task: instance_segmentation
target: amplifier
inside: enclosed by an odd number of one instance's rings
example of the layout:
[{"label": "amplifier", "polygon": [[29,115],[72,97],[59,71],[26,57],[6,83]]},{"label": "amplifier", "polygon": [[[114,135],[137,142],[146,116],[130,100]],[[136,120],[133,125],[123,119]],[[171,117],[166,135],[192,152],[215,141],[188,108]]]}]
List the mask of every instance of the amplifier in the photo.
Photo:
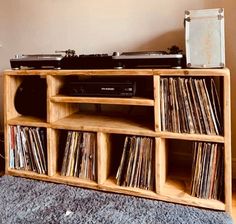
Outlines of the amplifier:
[{"label": "amplifier", "polygon": [[61,93],[69,96],[78,96],[109,97],[131,97],[135,96],[136,90],[136,83],[133,81],[124,81],[120,82],[108,81],[72,81],[65,84],[61,91]]}]

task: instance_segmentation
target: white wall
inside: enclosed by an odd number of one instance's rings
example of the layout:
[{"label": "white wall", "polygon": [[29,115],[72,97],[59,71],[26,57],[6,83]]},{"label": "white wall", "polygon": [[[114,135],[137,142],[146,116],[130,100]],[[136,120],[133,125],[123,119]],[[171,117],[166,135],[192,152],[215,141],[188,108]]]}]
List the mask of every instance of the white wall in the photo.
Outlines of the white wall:
[{"label": "white wall", "polygon": [[[75,49],[78,54],[97,53],[111,53],[115,51],[158,50],[164,50],[174,44],[184,48],[184,30],[183,23],[184,11],[187,9],[196,9],[221,7],[225,8],[226,41],[226,61],[227,65],[231,70],[233,84],[236,80],[236,65],[234,62],[236,54],[236,30],[235,26],[236,16],[235,12],[236,8],[235,0],[125,0],[79,0],[42,0],[38,1],[34,0],[0,0],[0,71],[9,68],[9,59],[15,55],[21,53],[54,53],[55,50]],[[236,135],[235,101],[232,101],[232,128],[233,152],[234,158],[236,158],[236,143],[235,139]],[[232,88],[232,99],[236,99],[236,90]],[[1,92],[0,97],[2,94],[2,83],[1,86]]]}]

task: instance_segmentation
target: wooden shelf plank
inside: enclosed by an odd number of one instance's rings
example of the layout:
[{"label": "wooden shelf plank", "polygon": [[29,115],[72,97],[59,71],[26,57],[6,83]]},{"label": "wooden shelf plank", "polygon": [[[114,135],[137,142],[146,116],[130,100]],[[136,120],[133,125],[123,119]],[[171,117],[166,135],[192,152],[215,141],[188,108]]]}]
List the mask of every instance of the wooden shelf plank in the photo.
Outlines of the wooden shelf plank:
[{"label": "wooden shelf plank", "polygon": [[184,186],[175,182],[174,183],[170,182],[166,182],[164,189],[161,194],[158,194],[154,192],[137,188],[125,187],[116,185],[114,178],[108,178],[103,184],[99,185],[99,188],[117,193],[121,193],[136,196],[155,199],[160,200],[188,205],[219,210],[225,210],[225,205],[224,203],[217,200],[212,200],[196,198],[191,196],[185,192],[185,190]]},{"label": "wooden shelf plank", "polygon": [[36,75],[44,76],[49,75],[47,74],[51,71],[49,70],[43,70],[27,69],[22,69],[14,70],[8,69],[10,70],[5,70],[4,73],[5,75],[12,76],[27,76],[31,75],[29,76]]},{"label": "wooden shelf plank", "polygon": [[53,176],[49,176],[44,174],[39,174],[35,172],[31,171],[20,170],[12,169],[8,169],[7,172],[7,174],[15,176],[18,176],[26,178],[30,178],[34,179],[47,181],[52,182],[61,183],[76,186],[86,187],[88,188],[97,189],[97,185],[99,185],[94,181],[83,179],[78,178],[74,177],[69,177],[61,176],[61,175],[57,173],[57,174]]},{"label": "wooden shelf plank", "polygon": [[51,178],[48,175],[44,174],[40,174],[36,172],[24,170],[10,169],[10,167],[7,171],[7,174],[12,175],[14,175],[23,177],[27,177],[35,179],[46,179]]},{"label": "wooden shelf plank", "polygon": [[150,106],[154,106],[154,100],[145,98],[138,97],[126,98],[98,97],[81,97],[69,96],[61,95],[57,95],[50,98],[51,102],[62,103],[87,103],[106,104],[110,104],[127,105],[131,105]]},{"label": "wooden shelf plank", "polygon": [[71,70],[32,70],[28,69],[12,70],[6,70],[3,72],[7,75],[57,75],[55,76],[62,75],[89,75],[87,76],[96,75],[100,75],[98,76],[104,75],[104,76],[108,75],[112,75],[112,76],[116,75],[120,76],[125,75],[136,76],[140,75],[142,76],[151,75],[149,76],[156,75],[168,75],[172,76],[176,75],[191,76],[224,76],[229,75],[229,70],[228,68],[225,68],[221,69],[107,69],[101,70],[103,69],[95,70],[96,69],[90,70],[75,70],[77,69]]},{"label": "wooden shelf plank", "polygon": [[155,136],[156,133],[152,130],[151,125],[141,119],[139,120],[135,118],[129,117],[122,117],[121,115],[117,116],[114,115],[96,114],[80,113],[76,113],[52,123],[51,127],[57,129],[77,130],[86,131],[91,131],[109,133],[127,134],[132,135],[132,134],[139,135],[151,136]]},{"label": "wooden shelf plank", "polygon": [[140,76],[138,75],[144,76],[148,76],[146,75],[152,76],[153,74],[153,70],[151,69],[104,69],[94,70],[96,69],[84,70],[75,70],[77,69],[69,70],[37,70],[23,69],[21,70],[5,70],[4,74],[11,75],[54,75],[58,76],[63,75],[63,76],[72,75],[76,75],[97,76],[95,75],[102,76],[124,76],[122,75],[129,76]]},{"label": "wooden shelf plank", "polygon": [[186,140],[199,141],[216,142],[220,143],[224,143],[225,140],[223,136],[212,135],[200,134],[192,134],[182,133],[164,132],[160,132],[159,135],[159,137],[169,139],[175,139]]},{"label": "wooden shelf plank", "polygon": [[183,204],[186,204],[201,207],[214,209],[219,210],[225,210],[226,206],[225,203],[222,202],[218,200],[208,199],[204,199],[191,196],[188,192],[189,192],[189,185],[188,181],[182,179],[180,180],[169,178],[168,178],[165,184],[161,193],[161,196],[164,196],[163,200],[171,201]]},{"label": "wooden shelf plank", "polygon": [[153,71],[154,75],[172,76],[184,76],[188,77],[195,76],[229,76],[230,74],[229,69],[227,68],[224,68],[220,69],[154,69]]},{"label": "wooden shelf plank", "polygon": [[156,197],[156,193],[152,191],[139,188],[129,187],[125,187],[117,185],[114,177],[111,177],[107,179],[103,184],[99,185],[100,188],[111,191],[117,193],[123,193],[136,196],[141,196],[150,198],[154,198]]},{"label": "wooden shelf plank", "polygon": [[40,127],[44,127],[46,128],[50,126],[46,121],[46,119],[30,116],[20,116],[16,117],[7,121],[7,124],[10,125],[16,125],[27,126]]},{"label": "wooden shelf plank", "polygon": [[87,186],[96,187],[98,185],[97,182],[87,179],[82,179],[77,177],[67,176],[62,176],[58,173],[57,173],[53,176],[49,178],[53,178],[51,179],[56,180],[66,184],[68,184],[80,186],[86,187]]}]

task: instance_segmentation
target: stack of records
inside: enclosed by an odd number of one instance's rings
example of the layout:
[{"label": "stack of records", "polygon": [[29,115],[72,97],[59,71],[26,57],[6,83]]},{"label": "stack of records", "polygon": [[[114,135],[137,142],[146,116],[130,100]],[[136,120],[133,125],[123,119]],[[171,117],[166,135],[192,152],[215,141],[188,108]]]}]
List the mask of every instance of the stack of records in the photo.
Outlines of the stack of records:
[{"label": "stack of records", "polygon": [[175,78],[167,78],[163,77],[165,78],[161,78],[161,127],[162,131],[168,131],[178,133],[195,133],[202,134],[219,135],[223,133],[222,117],[220,102],[215,83],[213,79],[208,79],[204,78],[200,79],[196,78],[183,78],[179,77]]},{"label": "stack of records", "polygon": [[191,190],[191,195],[196,197],[208,199],[216,199],[220,200],[223,198],[224,186],[224,162],[223,149],[223,145],[215,143],[210,143],[194,142],[194,154],[192,171]]},{"label": "stack of records", "polygon": [[28,127],[16,126],[9,126],[9,155],[10,161],[9,159],[10,165],[9,163],[10,168],[15,169],[20,169],[30,171],[34,171],[41,174],[45,174],[47,172],[46,153],[46,139],[45,135],[46,133],[45,129],[39,128]]},{"label": "stack of records", "polygon": [[128,135],[125,139],[122,156],[116,177],[118,186],[119,185],[133,187],[141,188],[150,190],[154,190],[154,150],[153,139],[148,137],[141,137],[135,136],[129,137]]},{"label": "stack of records", "polygon": [[61,175],[78,177],[83,179],[87,179],[95,181],[96,179],[96,134],[94,133],[84,132],[72,131],[68,131],[66,142],[61,172]]}]

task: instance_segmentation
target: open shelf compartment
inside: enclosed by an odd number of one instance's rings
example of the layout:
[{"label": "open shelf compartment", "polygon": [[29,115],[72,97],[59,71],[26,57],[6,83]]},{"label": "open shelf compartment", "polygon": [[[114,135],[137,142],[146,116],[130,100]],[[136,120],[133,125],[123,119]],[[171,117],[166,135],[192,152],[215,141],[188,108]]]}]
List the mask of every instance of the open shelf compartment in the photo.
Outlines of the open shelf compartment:
[{"label": "open shelf compartment", "polygon": [[[50,137],[52,140],[50,155],[51,165],[50,170],[50,174],[52,178],[62,182],[64,181],[70,184],[76,184],[79,186],[84,186],[88,185],[93,187],[97,185],[97,134],[94,132],[86,132],[80,131],[76,131],[56,129],[50,129]],[[91,145],[89,139],[93,139],[94,148],[90,150],[89,146]],[[91,158],[94,159],[94,166],[91,165]],[[91,174],[93,177],[92,179],[87,176]],[[62,167],[64,163],[64,168]],[[93,150],[93,154],[91,150]]]},{"label": "open shelf compartment", "polygon": [[[122,191],[131,192],[135,192],[144,196],[151,195],[153,197],[156,195],[155,190],[156,186],[155,185],[155,138],[151,137],[137,136],[132,135],[110,134],[98,133],[99,171],[98,169],[99,181],[99,187],[111,190],[112,189],[116,192]],[[149,164],[144,162],[146,162],[145,158],[151,158]],[[121,165],[121,161],[123,161],[123,165]],[[128,172],[129,169],[132,172]]]},{"label": "open shelf compartment", "polygon": [[28,126],[20,125],[9,125],[6,127],[8,135],[4,137],[6,142],[5,148],[6,146],[6,161],[7,173],[19,175],[21,172],[25,176],[34,177],[47,176],[48,174],[49,161],[48,160],[48,147],[47,132],[47,128],[41,127]]},{"label": "open shelf compartment", "polygon": [[[78,130],[82,130],[99,132],[116,133],[132,134],[154,136],[155,134],[153,122],[154,116],[153,108],[147,107],[143,107],[141,108],[137,106],[123,106],[121,109],[121,106],[112,105],[112,108],[108,105],[86,104],[74,104],[54,103],[50,106],[52,107],[51,116],[52,120],[55,120],[51,124],[51,128],[56,128]],[[57,108],[61,108],[61,112],[57,118],[53,112]]]},{"label": "open shelf compartment", "polygon": [[141,105],[154,106],[153,80],[153,76],[139,76],[127,75],[123,76],[105,75],[77,75],[73,74],[68,75],[54,76],[49,76],[49,81],[51,88],[50,95],[50,99],[55,102],[68,102],[72,103],[77,102],[85,102],[92,103],[96,102],[99,103],[127,105]]},{"label": "open shelf compartment", "polygon": [[[165,171],[161,173],[166,173],[165,180],[161,186],[160,195],[167,197],[170,197],[180,202],[180,203],[185,202],[188,204],[201,206],[204,207],[209,207],[214,209],[223,210],[225,209],[224,195],[220,200],[216,199],[196,197],[191,195],[191,186],[193,179],[193,172],[196,168],[198,163],[194,159],[194,149],[193,149],[195,142],[187,140],[183,140],[165,139],[164,142],[166,149],[164,153],[164,159],[163,161],[167,164],[164,167]],[[216,150],[219,151],[223,144],[217,143],[201,142],[197,142],[197,145],[202,144],[214,145],[218,144]],[[206,154],[205,161],[207,161],[211,154],[206,153],[213,149],[207,148],[205,150]],[[198,151],[199,156],[201,152],[202,158],[204,157],[203,151]],[[224,159],[223,155],[221,154],[219,159]],[[222,178],[222,183],[224,187],[224,178]],[[202,190],[203,192],[208,190]]]},{"label": "open shelf compartment", "polygon": [[46,127],[47,116],[46,111],[46,103],[47,105],[46,98],[47,92],[46,81],[46,77],[37,75],[25,75],[7,76],[7,74],[4,78],[5,84],[5,89],[6,95],[5,102],[6,120],[8,124],[18,124],[39,126]]}]

